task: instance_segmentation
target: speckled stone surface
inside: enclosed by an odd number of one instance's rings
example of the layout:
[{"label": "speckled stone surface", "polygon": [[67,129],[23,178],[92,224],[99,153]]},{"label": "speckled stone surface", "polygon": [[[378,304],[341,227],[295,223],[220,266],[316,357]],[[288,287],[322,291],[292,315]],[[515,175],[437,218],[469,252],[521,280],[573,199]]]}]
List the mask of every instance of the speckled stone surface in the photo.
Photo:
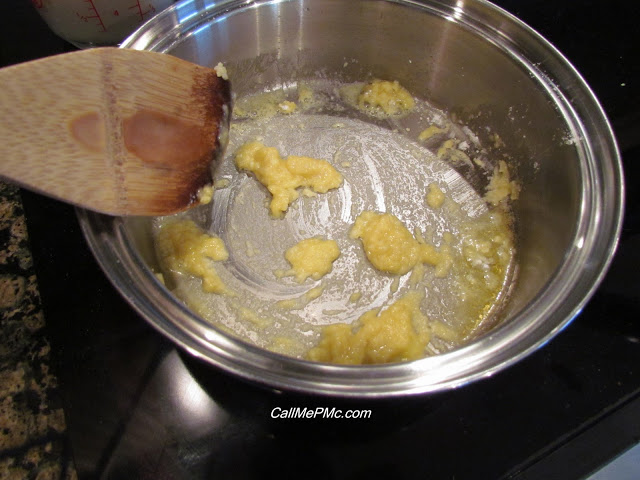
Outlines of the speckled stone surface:
[{"label": "speckled stone surface", "polygon": [[46,337],[45,320],[41,309],[36,277],[34,273],[19,188],[0,182],[0,425],[0,479],[75,479],[76,475],[70,457],[64,416],[56,378],[51,369],[50,358],[50,345]]}]

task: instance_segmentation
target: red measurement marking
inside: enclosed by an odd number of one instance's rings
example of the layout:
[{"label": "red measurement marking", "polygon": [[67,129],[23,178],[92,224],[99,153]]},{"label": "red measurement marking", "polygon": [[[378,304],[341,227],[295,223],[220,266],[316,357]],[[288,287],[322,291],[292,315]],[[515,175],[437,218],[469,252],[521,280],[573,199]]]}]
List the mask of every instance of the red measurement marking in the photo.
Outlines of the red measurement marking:
[{"label": "red measurement marking", "polygon": [[145,20],[145,16],[151,13],[152,14],[156,13],[155,7],[150,3],[146,5],[147,9],[143,11],[143,6],[140,1],[141,0],[136,0],[135,4],[129,7],[130,10],[136,10],[138,15],[141,22]]},{"label": "red measurement marking", "polygon": [[136,0],[135,4],[129,7],[130,10],[137,10],[137,12],[139,16],[139,20],[142,21],[144,17],[144,15],[142,11],[142,7],[140,3],[140,0]]},{"label": "red measurement marking", "polygon": [[88,4],[88,11],[91,15],[84,16],[76,14],[85,21],[92,19],[98,20],[95,23],[102,29],[101,31],[105,32],[106,28],[99,13],[95,7],[93,0],[82,0]]}]

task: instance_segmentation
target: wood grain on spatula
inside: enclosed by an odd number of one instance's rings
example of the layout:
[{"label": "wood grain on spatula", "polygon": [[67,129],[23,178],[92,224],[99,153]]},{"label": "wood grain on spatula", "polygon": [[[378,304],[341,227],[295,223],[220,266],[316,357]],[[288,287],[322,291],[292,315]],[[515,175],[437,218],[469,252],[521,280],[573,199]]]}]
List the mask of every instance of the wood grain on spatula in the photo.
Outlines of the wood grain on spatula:
[{"label": "wood grain on spatula", "polygon": [[113,215],[165,215],[184,210],[195,203],[198,190],[212,181],[212,162],[224,150],[230,114],[230,86],[228,80],[221,78],[216,70],[199,66],[162,53],[105,47],[59,55],[0,69],[0,176],[24,187],[88,209]]}]

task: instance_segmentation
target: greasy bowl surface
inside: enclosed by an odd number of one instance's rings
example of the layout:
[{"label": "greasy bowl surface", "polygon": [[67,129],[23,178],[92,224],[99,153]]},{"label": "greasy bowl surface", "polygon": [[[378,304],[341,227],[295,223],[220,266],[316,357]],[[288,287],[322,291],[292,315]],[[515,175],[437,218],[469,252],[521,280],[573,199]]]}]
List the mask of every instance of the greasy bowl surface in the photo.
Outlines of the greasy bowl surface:
[{"label": "greasy bowl surface", "polygon": [[352,82],[372,77],[396,79],[415,96],[425,98],[454,115],[474,131],[498,131],[513,161],[510,166],[523,189],[515,204],[519,276],[498,326],[461,348],[409,363],[371,366],[344,366],[313,363],[268,352],[231,336],[205,322],[176,299],[154,276],[156,266],[150,218],[113,218],[81,210],[79,216],[86,237],[103,270],[123,296],[152,325],[192,353],[243,378],[286,389],[349,396],[385,396],[441,391],[491,374],[519,360],[549,340],[575,317],[600,282],[617,244],[623,209],[623,181],[618,151],[609,124],[592,92],[574,69],[549,43],[514,17],[486,2],[353,0],[271,1],[231,1],[185,0],[157,16],[126,40],[123,47],[165,52],[210,67],[221,61],[232,71],[232,86],[238,95],[259,89],[261,85],[282,85],[316,75],[336,76]]}]

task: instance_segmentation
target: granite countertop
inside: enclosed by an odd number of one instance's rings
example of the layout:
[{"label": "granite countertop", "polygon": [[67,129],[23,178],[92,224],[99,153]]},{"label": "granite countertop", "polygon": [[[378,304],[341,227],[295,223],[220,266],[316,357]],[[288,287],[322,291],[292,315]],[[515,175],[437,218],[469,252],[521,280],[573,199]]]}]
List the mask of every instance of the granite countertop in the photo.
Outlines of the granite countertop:
[{"label": "granite countertop", "polygon": [[45,319],[40,304],[37,280],[34,272],[19,187],[0,182],[0,334],[2,338],[0,345],[0,479],[77,479],[70,455],[70,445],[66,435],[66,424],[56,376],[52,373],[49,342],[45,330]]}]

